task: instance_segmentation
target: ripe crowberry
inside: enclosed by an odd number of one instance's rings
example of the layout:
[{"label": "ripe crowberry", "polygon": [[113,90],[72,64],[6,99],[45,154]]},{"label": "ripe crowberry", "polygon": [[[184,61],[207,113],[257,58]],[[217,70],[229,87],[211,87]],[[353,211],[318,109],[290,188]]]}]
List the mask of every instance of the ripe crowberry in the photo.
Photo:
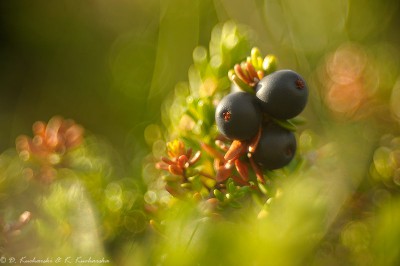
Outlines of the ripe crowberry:
[{"label": "ripe crowberry", "polygon": [[254,160],[264,168],[271,170],[281,168],[288,164],[293,158],[296,151],[296,140],[293,132],[287,130],[273,123],[270,123],[263,127],[261,137],[258,145],[253,155]]},{"label": "ripe crowberry", "polygon": [[257,105],[255,96],[249,93],[243,92],[236,92],[227,95],[221,100],[216,109],[215,117],[217,126],[220,132],[228,138],[238,140],[250,140],[257,132],[261,123],[261,112]]},{"label": "ripe crowberry", "polygon": [[256,87],[256,95],[259,100],[262,111],[278,119],[287,119],[292,118],[301,113],[307,103],[308,93],[308,88],[306,83],[300,75],[291,70],[279,70],[267,76],[260,80]]}]

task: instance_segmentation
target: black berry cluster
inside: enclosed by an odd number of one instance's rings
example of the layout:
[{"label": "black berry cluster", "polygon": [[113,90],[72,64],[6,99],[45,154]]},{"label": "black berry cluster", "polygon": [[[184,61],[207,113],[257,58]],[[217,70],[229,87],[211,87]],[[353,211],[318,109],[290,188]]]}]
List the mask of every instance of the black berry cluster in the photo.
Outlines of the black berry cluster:
[{"label": "black berry cluster", "polygon": [[252,142],[257,137],[258,143],[254,151],[250,151],[255,162],[260,165],[265,169],[271,170],[281,168],[288,164],[294,157],[296,150],[296,139],[293,132],[281,126],[279,121],[290,119],[300,114],[303,110],[307,102],[308,94],[308,88],[304,79],[297,73],[291,70],[278,70],[264,77],[257,82],[254,87],[254,93],[246,91],[236,91],[227,95],[221,100],[216,109],[215,117],[217,126],[221,134],[229,139],[247,142]]}]

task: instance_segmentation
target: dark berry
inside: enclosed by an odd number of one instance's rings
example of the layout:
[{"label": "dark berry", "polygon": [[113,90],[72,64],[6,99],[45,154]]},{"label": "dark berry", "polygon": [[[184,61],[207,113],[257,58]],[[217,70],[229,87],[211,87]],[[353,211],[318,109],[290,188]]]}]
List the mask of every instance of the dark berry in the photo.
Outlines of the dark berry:
[{"label": "dark berry", "polygon": [[260,80],[256,87],[256,95],[260,103],[262,111],[278,119],[289,119],[295,117],[303,111],[307,102],[308,94],[308,88],[306,83],[300,75],[291,70],[280,70],[275,72],[274,72]]},{"label": "dark berry", "polygon": [[236,92],[227,95],[221,100],[216,109],[215,117],[217,126],[220,132],[228,138],[238,140],[248,140],[255,136],[260,126],[262,117],[254,95],[244,92]]},{"label": "dark berry", "polygon": [[253,155],[254,160],[264,168],[271,170],[281,168],[288,164],[293,158],[296,151],[296,139],[294,133],[275,124],[270,123],[263,127],[261,137],[258,145]]}]

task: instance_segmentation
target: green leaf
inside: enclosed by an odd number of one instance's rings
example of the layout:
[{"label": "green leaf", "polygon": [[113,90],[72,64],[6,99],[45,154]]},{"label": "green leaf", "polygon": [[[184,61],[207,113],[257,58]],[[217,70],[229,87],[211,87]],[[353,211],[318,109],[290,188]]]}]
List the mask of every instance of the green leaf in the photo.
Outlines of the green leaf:
[{"label": "green leaf", "polygon": [[292,121],[286,120],[282,120],[274,118],[272,118],[273,121],[280,126],[290,131],[291,131],[295,132],[297,129],[296,125],[291,122]]},{"label": "green leaf", "polygon": [[237,209],[241,208],[241,204],[237,201],[231,201],[230,203],[229,201],[229,206],[230,206]]},{"label": "green leaf", "polygon": [[277,58],[275,56],[271,55],[267,55],[264,59],[263,64],[263,68],[265,71],[267,75],[277,70]]},{"label": "green leaf", "polygon": [[236,190],[236,187],[232,179],[230,178],[227,183],[227,188],[229,192],[229,193],[233,194]]},{"label": "green leaf", "polygon": [[215,196],[219,201],[224,202],[224,196],[222,192],[217,189],[216,190],[215,188],[213,192]]},{"label": "green leaf", "polygon": [[291,119],[288,120],[295,125],[303,125],[307,122],[305,118],[301,116],[297,116]]}]

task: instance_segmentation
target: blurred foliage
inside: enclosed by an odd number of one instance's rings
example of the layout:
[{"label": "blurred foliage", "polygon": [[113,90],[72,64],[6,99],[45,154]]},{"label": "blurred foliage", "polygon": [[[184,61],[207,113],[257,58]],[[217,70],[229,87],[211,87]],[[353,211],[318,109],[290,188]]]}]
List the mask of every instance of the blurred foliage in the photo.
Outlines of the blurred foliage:
[{"label": "blurred foliage", "polygon": [[[0,257],[56,258],[62,257],[104,258],[114,265],[400,265],[400,211],[399,178],[400,98],[400,36],[398,32],[400,4],[396,0],[380,1],[341,0],[337,1],[206,0],[128,1],[0,1]],[[298,153],[294,162],[285,169],[268,173],[270,181],[261,197],[233,185],[233,179],[226,180],[229,192],[242,207],[215,211],[204,190],[189,197],[175,198],[165,188],[166,176],[153,166],[166,151],[166,144],[179,137],[194,156],[197,151],[202,151],[202,157],[193,165],[196,171],[212,172],[211,155],[204,152],[204,146],[190,141],[193,135],[212,146],[216,132],[213,119],[214,99],[218,100],[232,88],[227,71],[246,58],[252,45],[277,56],[279,68],[294,69],[307,80],[310,90],[309,104],[302,115],[307,122],[297,127]],[[47,131],[37,131],[37,121],[43,121],[41,125],[51,125]],[[55,115],[74,119],[79,125],[68,132],[72,122]],[[193,124],[190,115],[195,115],[201,123]],[[58,121],[67,121],[68,127],[57,126]],[[221,201],[229,203],[230,198],[224,194]],[[54,135],[57,141],[65,145],[52,145]]]}]

